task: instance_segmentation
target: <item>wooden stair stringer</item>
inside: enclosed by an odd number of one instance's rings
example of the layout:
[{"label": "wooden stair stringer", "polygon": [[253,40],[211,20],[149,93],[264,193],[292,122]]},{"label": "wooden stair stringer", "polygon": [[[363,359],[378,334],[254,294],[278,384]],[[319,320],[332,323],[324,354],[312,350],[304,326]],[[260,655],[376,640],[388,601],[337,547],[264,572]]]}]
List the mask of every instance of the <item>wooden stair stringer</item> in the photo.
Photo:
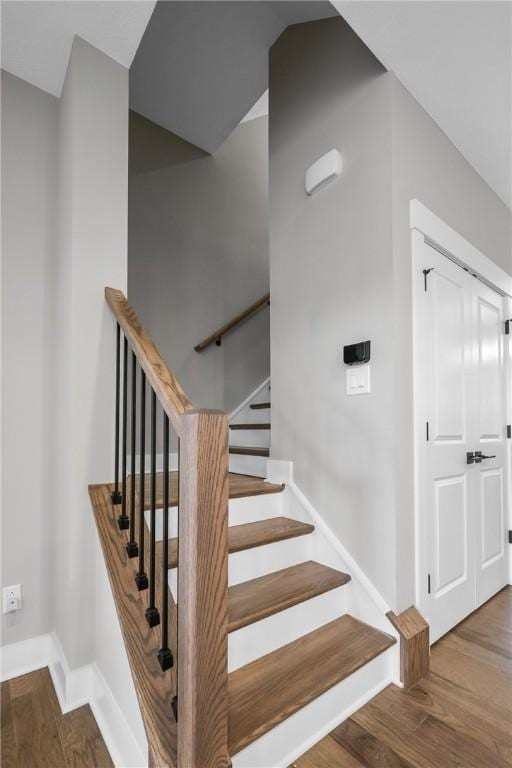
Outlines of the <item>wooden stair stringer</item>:
[{"label": "wooden stair stringer", "polygon": [[[130,668],[153,763],[161,768],[177,768],[177,729],[171,706],[174,690],[169,673],[162,673],[157,656],[160,645],[160,628],[149,628],[145,616],[148,600],[148,590],[137,592],[134,580],[138,567],[138,558],[128,558],[126,551],[127,531],[120,531],[117,522],[119,507],[113,506],[110,497],[114,485],[102,484],[89,486],[89,494],[102,550],[124,641]],[[158,594],[162,590],[157,588],[156,593],[158,606]],[[161,571],[157,563],[157,572]]]}]

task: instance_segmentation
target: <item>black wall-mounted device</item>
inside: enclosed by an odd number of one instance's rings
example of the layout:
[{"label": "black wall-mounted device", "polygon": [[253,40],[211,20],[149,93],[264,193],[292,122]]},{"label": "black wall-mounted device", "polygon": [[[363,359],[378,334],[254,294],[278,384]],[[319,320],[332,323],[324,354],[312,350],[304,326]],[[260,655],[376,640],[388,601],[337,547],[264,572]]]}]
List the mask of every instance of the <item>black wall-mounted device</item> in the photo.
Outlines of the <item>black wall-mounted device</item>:
[{"label": "black wall-mounted device", "polygon": [[344,346],[343,351],[343,359],[345,364],[349,365],[369,363],[370,359],[370,340],[364,342],[360,342],[355,344]]}]

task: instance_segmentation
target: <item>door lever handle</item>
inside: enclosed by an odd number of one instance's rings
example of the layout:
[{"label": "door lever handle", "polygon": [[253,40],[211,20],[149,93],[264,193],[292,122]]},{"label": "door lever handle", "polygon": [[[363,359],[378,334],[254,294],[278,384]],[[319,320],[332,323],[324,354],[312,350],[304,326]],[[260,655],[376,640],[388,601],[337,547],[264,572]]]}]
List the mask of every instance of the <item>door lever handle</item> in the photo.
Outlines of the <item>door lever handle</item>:
[{"label": "door lever handle", "polygon": [[475,463],[480,463],[484,460],[489,459],[496,458],[496,455],[485,455],[480,451],[473,452],[466,452],[467,462],[468,465]]},{"label": "door lever handle", "polygon": [[475,463],[481,463],[482,460],[496,458],[496,455],[485,455],[480,451],[475,451],[475,455],[474,459]]}]

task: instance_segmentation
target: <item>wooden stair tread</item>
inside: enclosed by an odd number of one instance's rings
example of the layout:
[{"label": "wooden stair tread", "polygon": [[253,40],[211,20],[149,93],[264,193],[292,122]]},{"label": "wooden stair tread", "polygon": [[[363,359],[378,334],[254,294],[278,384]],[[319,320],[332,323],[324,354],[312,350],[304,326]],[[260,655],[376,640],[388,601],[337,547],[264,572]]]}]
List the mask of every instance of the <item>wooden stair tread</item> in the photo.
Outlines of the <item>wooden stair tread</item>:
[{"label": "wooden stair tread", "polygon": [[263,403],[255,403],[250,405],[251,410],[252,409],[266,409],[271,408],[271,404],[270,402],[267,402]]},{"label": "wooden stair tread", "polygon": [[[265,482],[264,478],[255,476],[236,473],[229,473],[229,498],[234,499],[283,492],[284,485]],[[169,500],[170,506],[176,506],[178,501],[178,472],[172,471],[170,475],[169,488]],[[163,502],[163,473],[159,472],[156,477],[156,507],[161,509]],[[151,509],[150,486],[150,474],[145,473],[144,504],[145,509]],[[136,495],[139,496],[140,476],[136,474]],[[130,487],[131,476],[127,478],[128,499]]]},{"label": "wooden stair tread", "polygon": [[236,630],[345,584],[351,579],[349,575],[313,561],[308,561],[230,587],[228,591],[228,621],[229,631]]},{"label": "wooden stair tread", "polygon": [[235,430],[271,430],[271,423],[240,423],[238,424],[230,424],[230,429]]},{"label": "wooden stair tread", "polygon": [[[309,534],[314,531],[315,526],[283,517],[278,517],[269,519],[230,527],[228,531],[228,540],[229,552],[232,553],[256,547],[283,540]],[[168,567],[173,568],[177,566],[177,539],[173,538],[169,540],[169,548]],[[157,547],[162,547],[162,543],[157,541]]]},{"label": "wooden stair tread", "polygon": [[228,679],[229,723],[229,753],[233,755],[383,652],[396,642],[394,638],[346,614],[341,617],[255,661],[231,673]]},{"label": "wooden stair tread", "polygon": [[265,457],[269,457],[270,453],[270,449],[266,447],[235,446],[229,446],[229,454],[246,455],[258,456]]}]

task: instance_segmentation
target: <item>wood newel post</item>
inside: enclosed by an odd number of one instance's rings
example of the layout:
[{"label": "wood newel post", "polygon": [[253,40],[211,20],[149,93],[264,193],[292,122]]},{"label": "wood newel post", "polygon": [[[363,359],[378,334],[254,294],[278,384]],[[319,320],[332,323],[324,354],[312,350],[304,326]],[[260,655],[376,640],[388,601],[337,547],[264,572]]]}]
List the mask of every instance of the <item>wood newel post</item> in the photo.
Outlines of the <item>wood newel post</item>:
[{"label": "wood newel post", "polygon": [[228,610],[227,597],[228,575],[228,425],[225,413],[211,411],[196,411],[181,415],[180,446],[179,561],[178,578],[178,768],[227,768],[230,764],[228,752],[228,711],[227,688]]}]

